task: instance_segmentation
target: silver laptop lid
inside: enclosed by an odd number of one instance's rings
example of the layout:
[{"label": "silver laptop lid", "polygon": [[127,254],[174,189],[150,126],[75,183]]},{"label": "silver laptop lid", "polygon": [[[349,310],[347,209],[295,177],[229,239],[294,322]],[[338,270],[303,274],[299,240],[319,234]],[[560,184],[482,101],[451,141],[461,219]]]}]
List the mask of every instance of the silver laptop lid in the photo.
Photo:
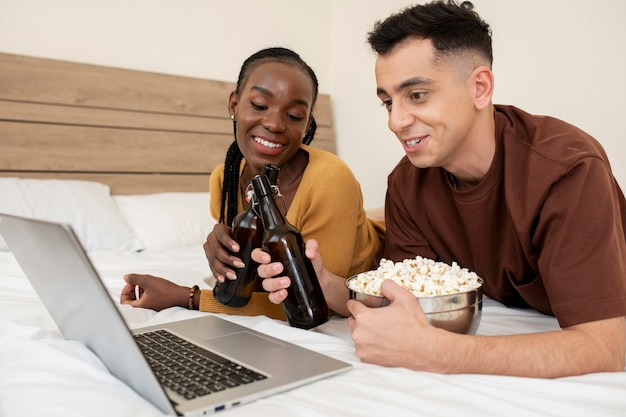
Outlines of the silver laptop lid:
[{"label": "silver laptop lid", "polygon": [[0,232],[65,338],[80,341],[97,354],[112,373],[165,413],[202,414],[244,403],[350,369],[349,364],[211,315],[137,329],[133,332],[167,329],[184,338],[232,360],[257,369],[270,377],[264,380],[190,401],[177,400],[173,405],[152,371],[134,339],[114,301],[114,295],[108,292],[84,250],[70,227],[66,225],[0,214]]},{"label": "silver laptop lid", "polygon": [[174,409],[143,355],[134,342],[133,336],[70,226],[0,214],[0,232],[64,337],[81,342],[96,354],[113,374],[151,402],[164,413],[175,414]]}]

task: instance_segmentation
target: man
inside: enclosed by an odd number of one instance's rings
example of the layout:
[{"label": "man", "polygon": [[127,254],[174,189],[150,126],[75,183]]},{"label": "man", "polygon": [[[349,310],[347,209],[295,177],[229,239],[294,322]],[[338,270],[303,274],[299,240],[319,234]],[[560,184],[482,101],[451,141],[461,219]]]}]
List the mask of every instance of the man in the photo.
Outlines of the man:
[{"label": "man", "polygon": [[[470,2],[437,1],[406,9],[377,24],[367,39],[377,55],[376,67],[377,93],[388,112],[388,123],[407,153],[389,176],[385,210],[387,233],[380,256],[398,261],[420,255],[449,263],[454,261],[483,277],[485,294],[509,306],[530,307],[558,318],[562,331],[509,336],[479,336],[454,334],[431,326],[413,295],[390,280],[384,282],[381,293],[391,301],[387,307],[371,308],[351,299],[339,313],[350,314],[349,324],[358,356],[365,362],[443,373],[481,373],[544,377],[556,377],[606,371],[623,371],[626,349],[626,203],[600,144],[586,133],[557,119],[533,116],[514,107],[492,104],[494,85],[490,28],[474,11]],[[327,298],[335,305],[346,292],[337,286],[338,280],[321,267],[316,242],[309,242],[307,250],[315,265]],[[273,302],[281,302],[289,279],[281,277],[263,282]],[[260,276],[269,277],[282,271],[281,265],[272,264],[259,267]]]}]

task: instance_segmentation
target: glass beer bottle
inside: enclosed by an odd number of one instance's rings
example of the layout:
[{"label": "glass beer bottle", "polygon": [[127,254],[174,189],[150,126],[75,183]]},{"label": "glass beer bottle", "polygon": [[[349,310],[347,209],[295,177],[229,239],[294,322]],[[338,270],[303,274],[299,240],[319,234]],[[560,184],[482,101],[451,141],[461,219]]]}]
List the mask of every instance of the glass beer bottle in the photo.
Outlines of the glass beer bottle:
[{"label": "glass beer bottle", "polygon": [[264,250],[270,254],[273,262],[280,261],[284,267],[284,275],[289,276],[291,283],[288,293],[283,305],[289,324],[293,327],[309,329],[325,323],[329,318],[329,310],[316,274],[310,260],[304,254],[305,245],[300,231],[289,223],[275,202],[272,187],[266,178],[257,175],[251,180],[258,204],[259,213],[263,223],[264,231],[262,245]]},{"label": "glass beer bottle", "polygon": [[[253,291],[260,290],[257,272],[258,264],[252,260],[251,253],[254,248],[260,248],[262,244],[263,228],[261,220],[256,211],[257,202],[251,185],[246,194],[246,198],[249,203],[248,208],[237,214],[233,220],[231,231],[231,237],[238,243],[240,250],[235,255],[241,259],[245,266],[236,270],[236,280],[226,279],[223,283],[217,282],[213,290],[214,297],[218,302],[231,307],[241,307],[246,305],[250,299]],[[266,164],[263,169],[261,175],[266,176],[271,184],[276,184],[279,168],[274,165]]]}]

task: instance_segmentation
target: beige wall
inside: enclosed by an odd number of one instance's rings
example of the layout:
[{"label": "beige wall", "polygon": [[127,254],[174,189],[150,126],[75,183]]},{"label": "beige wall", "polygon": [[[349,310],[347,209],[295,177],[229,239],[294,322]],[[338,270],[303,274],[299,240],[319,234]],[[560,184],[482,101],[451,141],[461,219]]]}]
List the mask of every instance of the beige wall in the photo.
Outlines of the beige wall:
[{"label": "beige wall", "polygon": [[[0,0],[0,51],[144,70],[234,81],[242,60],[251,53],[266,46],[283,45],[298,51],[318,74],[321,92],[332,94],[337,128],[339,154],[352,167],[363,188],[366,208],[382,205],[386,186],[386,176],[402,154],[402,150],[386,127],[386,114],[376,97],[373,70],[374,57],[365,44],[365,35],[375,20],[414,2],[399,0],[318,0],[312,2],[280,0],[239,0],[226,2],[214,0]],[[626,57],[624,53],[626,42],[626,1],[620,0],[474,0],[477,9],[493,27],[496,83],[495,102],[518,105],[528,111],[560,117],[587,130],[605,146],[620,184],[626,188],[626,151],[622,123],[626,109]]]}]

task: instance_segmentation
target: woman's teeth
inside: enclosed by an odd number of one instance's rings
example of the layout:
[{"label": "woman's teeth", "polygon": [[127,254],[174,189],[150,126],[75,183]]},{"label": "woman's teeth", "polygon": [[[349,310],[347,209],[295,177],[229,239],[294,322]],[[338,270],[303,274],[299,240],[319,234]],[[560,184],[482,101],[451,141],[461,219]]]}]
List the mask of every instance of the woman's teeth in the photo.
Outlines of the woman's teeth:
[{"label": "woman's teeth", "polygon": [[405,142],[407,146],[414,146],[420,143],[421,141],[421,139],[413,139],[415,140],[410,140]]},{"label": "woman's teeth", "polygon": [[284,146],[284,145],[268,141],[258,137],[253,137],[254,141],[266,147],[271,148],[278,148]]}]

